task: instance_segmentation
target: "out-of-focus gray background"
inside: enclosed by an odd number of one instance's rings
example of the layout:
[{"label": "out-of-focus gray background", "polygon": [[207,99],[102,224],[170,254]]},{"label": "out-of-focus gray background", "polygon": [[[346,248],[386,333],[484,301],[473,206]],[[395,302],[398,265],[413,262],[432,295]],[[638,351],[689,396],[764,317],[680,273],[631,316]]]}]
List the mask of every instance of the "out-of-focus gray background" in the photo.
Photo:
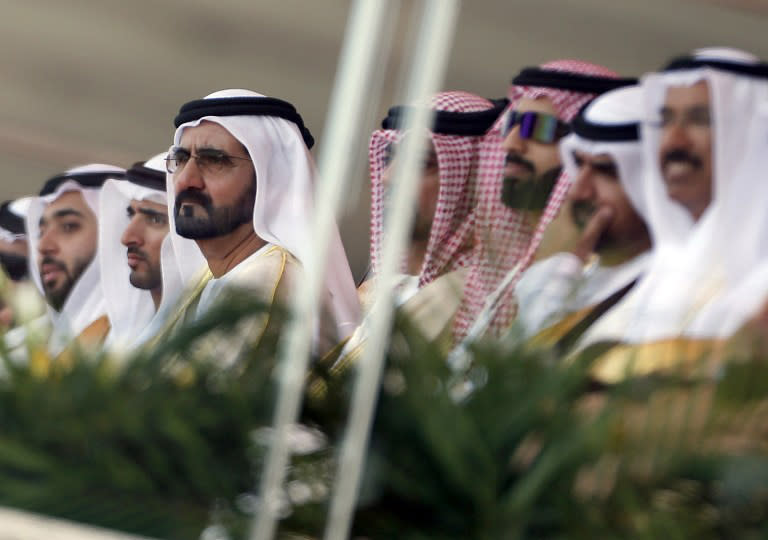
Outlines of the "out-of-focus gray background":
[{"label": "out-of-focus gray background", "polygon": [[[104,162],[125,166],[166,149],[171,144],[173,118],[181,104],[219,89],[240,86],[294,102],[318,140],[321,146],[324,121],[351,0],[181,0],[5,0],[0,21],[0,167],[3,181],[0,200],[36,192],[46,178],[71,166],[91,162]],[[557,58],[579,58],[603,64],[627,75],[638,75],[661,66],[670,57],[708,44],[741,47],[768,59],[768,0],[464,0],[444,88],[467,90],[490,98],[504,95],[509,78],[522,67]],[[350,192],[341,225],[347,249],[357,272],[365,263],[367,247],[367,177],[361,166],[358,190]],[[384,70],[383,101],[371,117],[379,118],[398,97],[398,76],[409,57],[407,24],[417,16],[418,0],[402,0],[392,58],[380,66]]]}]

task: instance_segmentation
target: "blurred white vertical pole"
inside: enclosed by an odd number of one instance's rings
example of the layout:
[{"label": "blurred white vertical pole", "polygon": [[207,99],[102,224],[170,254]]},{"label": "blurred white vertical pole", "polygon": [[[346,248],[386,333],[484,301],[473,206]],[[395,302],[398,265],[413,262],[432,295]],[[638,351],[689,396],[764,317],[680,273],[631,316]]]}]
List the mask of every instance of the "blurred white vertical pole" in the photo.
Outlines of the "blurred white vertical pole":
[{"label": "blurred white vertical pole", "polygon": [[360,140],[360,124],[368,105],[369,81],[376,79],[372,76],[380,67],[376,61],[382,30],[387,20],[385,10],[399,9],[399,2],[386,2],[379,0],[356,0],[352,6],[322,142],[322,151],[318,160],[319,178],[313,227],[315,238],[305,277],[298,285],[292,320],[279,349],[279,388],[274,421],[274,432],[264,468],[260,490],[260,508],[249,537],[255,540],[271,540],[274,536],[285,475],[290,455],[287,440],[288,431],[298,418],[302,400],[305,375],[310,355],[311,343],[326,271],[327,248],[336,222],[336,215],[349,178],[352,162],[349,151],[355,151]]},{"label": "blurred white vertical pole", "polygon": [[[418,195],[422,157],[426,147],[426,137],[413,136],[405,138],[398,152],[399,159],[395,163],[391,217],[385,224],[387,230],[385,234],[374,302],[370,317],[371,331],[360,361],[347,429],[341,451],[329,520],[325,533],[325,540],[341,540],[348,537],[366,451],[374,409],[377,400],[383,362],[391,327],[394,307],[391,299],[396,276],[413,221],[415,209],[412,203]],[[428,103],[428,99],[437,92],[442,82],[452,43],[460,0],[426,0],[406,94],[406,103]],[[433,113],[427,106],[411,108],[403,129],[418,133],[425,131],[432,121]]]}]

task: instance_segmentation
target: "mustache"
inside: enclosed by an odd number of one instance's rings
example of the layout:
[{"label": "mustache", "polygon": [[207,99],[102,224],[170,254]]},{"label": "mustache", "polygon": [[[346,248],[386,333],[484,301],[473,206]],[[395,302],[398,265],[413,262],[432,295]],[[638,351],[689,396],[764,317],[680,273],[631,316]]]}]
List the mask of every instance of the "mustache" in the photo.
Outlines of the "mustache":
[{"label": "mustache", "polygon": [[66,272],[67,270],[66,265],[61,261],[57,260],[50,256],[44,256],[39,263],[40,268],[44,265],[51,265],[55,266],[61,270]]},{"label": "mustache", "polygon": [[212,200],[208,195],[199,190],[187,188],[176,195],[174,207],[174,215],[178,217],[181,205],[185,203],[196,203],[201,205],[210,214],[213,205]]},{"label": "mustache", "polygon": [[662,157],[662,167],[665,167],[671,163],[686,163],[696,168],[699,168],[703,166],[702,160],[698,157],[683,149],[672,149],[664,154]]},{"label": "mustache", "polygon": [[589,201],[573,201],[571,204],[571,215],[573,223],[580,229],[584,228],[597,209],[596,205]]},{"label": "mustache", "polygon": [[506,154],[505,161],[506,165],[516,164],[521,166],[527,169],[532,176],[535,172],[535,166],[532,161],[527,160],[518,154],[511,152]]},{"label": "mustache", "polygon": [[127,249],[127,254],[130,255],[135,255],[141,258],[146,260],[147,258],[147,253],[142,250],[141,250],[137,247],[133,246],[129,246]]}]

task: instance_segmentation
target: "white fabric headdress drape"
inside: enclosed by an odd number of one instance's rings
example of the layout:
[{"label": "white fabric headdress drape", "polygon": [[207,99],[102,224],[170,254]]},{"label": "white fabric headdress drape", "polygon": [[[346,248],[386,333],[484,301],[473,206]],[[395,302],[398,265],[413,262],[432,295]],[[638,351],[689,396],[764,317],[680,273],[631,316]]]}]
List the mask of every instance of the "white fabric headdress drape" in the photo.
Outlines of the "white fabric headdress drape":
[{"label": "white fabric headdress drape", "polygon": [[0,207],[0,240],[10,243],[20,240],[26,240],[26,228],[24,223],[29,203],[29,197],[4,202]]},{"label": "white fabric headdress drape", "polygon": [[[97,246],[94,258],[81,275],[70,292],[60,312],[48,306],[48,313],[52,323],[52,332],[47,349],[53,355],[59,354],[69,342],[80,334],[87,326],[106,313],[106,308],[100,282],[99,250]],[[125,172],[122,168],[100,164],[91,164],[67,170],[63,176],[73,178],[64,180],[52,193],[32,198],[29,204],[26,220],[26,225],[28,234],[30,275],[43,296],[44,292],[38,266],[39,222],[46,207],[66,192],[80,191],[85,201],[98,220],[100,216],[99,207],[99,187],[84,187],[77,180],[78,175],[99,174],[114,174],[116,178],[122,177]]]},{"label": "white fabric headdress drape", "polygon": [[[269,116],[244,115],[240,116],[207,116],[179,125],[174,136],[174,144],[179,145],[184,128],[197,126],[204,121],[214,122],[222,126],[246,148],[253,162],[257,180],[253,219],[254,232],[264,241],[284,248],[302,264],[304,273],[314,271],[306,266],[309,250],[314,240],[312,226],[316,173],[312,158],[299,130],[295,124],[285,119]],[[339,233],[335,230],[328,253],[324,294],[325,311],[332,316],[338,339],[350,335],[360,322],[360,308],[352,275]],[[183,238],[175,233],[174,212],[170,211],[171,224],[170,232],[177,258],[203,256],[194,241]],[[246,97],[257,98],[266,96],[247,90],[233,89],[215,92],[203,99],[213,99]],[[168,208],[174,209],[175,197],[172,175],[168,174]]]},{"label": "white fabric headdress drape", "polygon": [[[598,97],[585,108],[582,115],[586,124],[605,131],[613,130],[614,136],[592,137],[585,133],[580,134],[578,118],[574,123],[574,132],[563,139],[560,144],[560,152],[565,174],[570,180],[578,176],[578,167],[574,158],[574,150],[593,155],[608,155],[615,162],[622,187],[635,210],[645,220],[648,215],[647,203],[644,198],[644,172],[643,151],[639,133],[644,112],[642,87],[635,85],[610,91]],[[645,270],[650,254],[644,253],[634,258],[632,262],[628,262],[613,268],[597,268],[591,282],[597,291],[577,291],[577,295],[590,300],[583,305],[596,304],[627,285]],[[617,312],[613,317],[604,316],[607,320],[600,319],[596,324],[609,325],[622,325]],[[619,130],[626,133],[618,135]]]},{"label": "white fabric headdress drape", "polygon": [[[163,288],[161,306],[156,310],[150,291],[137,288],[129,283],[130,269],[127,263],[126,248],[121,241],[123,233],[130,222],[126,210],[132,200],[149,201],[165,205],[167,201],[165,190],[154,189],[132,182],[130,174],[126,180],[108,180],[101,189],[100,202],[101,219],[99,225],[99,237],[101,274],[109,277],[101,281],[111,328],[105,344],[108,348],[122,352],[137,346],[145,340],[139,337],[145,335],[153,320],[166,304],[176,304],[182,291],[182,278],[176,264],[167,264],[162,267]],[[145,162],[143,166],[165,175],[165,151]],[[161,252],[173,249],[167,236],[162,245]]]},{"label": "white fabric headdress drape", "polygon": [[[726,320],[724,303],[766,257],[768,244],[765,239],[765,208],[768,201],[766,182],[762,181],[768,164],[768,79],[711,66],[693,66],[688,69],[678,69],[650,74],[643,78],[645,119],[642,134],[646,170],[642,194],[647,213],[646,218],[653,244],[653,255],[647,274],[633,291],[602,318],[611,321],[611,311],[623,311],[626,324],[624,328],[607,328],[598,321],[585,337],[584,344],[605,340],[642,343],[677,337],[702,338],[727,337],[737,330],[765,293],[753,288],[751,305],[744,304]],[[695,84],[703,80],[709,85],[712,138],[712,202],[696,222],[685,208],[668,197],[659,162],[661,128],[658,119],[668,88]],[[757,65],[752,56],[711,49],[695,54],[693,60],[715,60],[726,64]]]},{"label": "white fabric headdress drape", "polygon": [[[645,219],[648,213],[643,195],[643,165],[641,144],[639,136],[633,140],[596,140],[572,132],[562,140],[559,147],[564,172],[570,183],[578,174],[578,168],[572,152],[579,151],[592,155],[608,154],[617,166],[619,179],[632,204],[638,213]],[[629,86],[610,91],[598,97],[587,106],[583,112],[584,119],[590,124],[607,127],[635,124],[639,127],[643,112],[642,89],[638,86]]]}]

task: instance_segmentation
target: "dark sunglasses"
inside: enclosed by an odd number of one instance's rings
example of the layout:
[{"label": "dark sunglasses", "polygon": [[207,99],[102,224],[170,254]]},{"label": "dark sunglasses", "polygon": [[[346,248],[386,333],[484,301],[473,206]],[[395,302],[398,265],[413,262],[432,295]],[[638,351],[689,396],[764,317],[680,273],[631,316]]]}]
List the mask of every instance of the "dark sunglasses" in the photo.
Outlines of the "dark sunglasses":
[{"label": "dark sunglasses", "polygon": [[532,139],[538,142],[545,143],[552,143],[567,135],[570,131],[569,125],[561,121],[553,115],[534,111],[521,112],[510,110],[504,118],[502,124],[502,134],[505,139],[518,123],[520,126],[519,136],[524,139]]}]

